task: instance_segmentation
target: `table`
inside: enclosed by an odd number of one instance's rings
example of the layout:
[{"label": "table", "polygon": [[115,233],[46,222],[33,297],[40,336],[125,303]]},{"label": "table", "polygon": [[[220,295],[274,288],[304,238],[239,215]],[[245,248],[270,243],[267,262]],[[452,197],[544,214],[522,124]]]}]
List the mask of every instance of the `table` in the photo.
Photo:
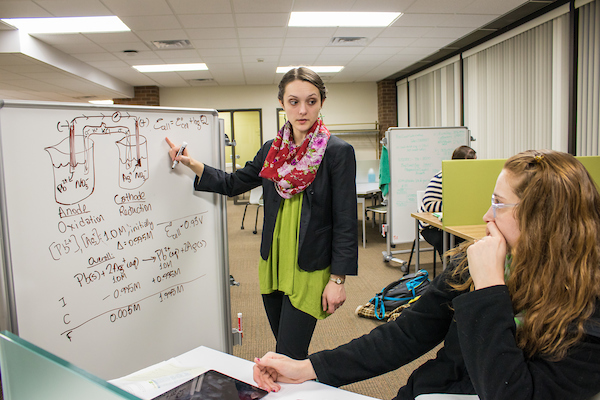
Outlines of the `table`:
[{"label": "table", "polygon": [[[254,363],[204,346],[200,346],[170,360],[155,365],[121,378],[110,381],[113,385],[118,386],[127,391],[131,391],[135,387],[139,389],[141,384],[147,383],[148,377],[153,375],[157,378],[165,377],[164,373],[158,376],[159,371],[169,371],[169,377],[160,381],[165,381],[172,377],[178,378],[178,381],[172,380],[159,389],[150,389],[145,393],[132,393],[142,399],[149,399],[163,393],[201,373],[209,369],[213,369],[245,382],[255,385],[252,374],[252,368]],[[374,398],[350,392],[313,381],[308,381],[301,384],[281,384],[282,388],[278,393],[271,393],[263,398],[266,400],[374,400]],[[192,373],[186,375],[186,370]]]},{"label": "table", "polygon": [[[451,245],[452,248],[454,244],[453,236],[457,236],[469,241],[472,241],[480,239],[486,235],[486,224],[478,225],[446,226],[444,226],[441,220],[433,215],[433,213],[425,213],[411,213],[411,217],[415,218],[415,247],[416,251],[415,258],[416,270],[419,270],[419,220],[444,231],[443,242],[443,252],[445,253]],[[443,267],[445,270],[447,261],[446,258],[443,258]],[[452,235],[450,246],[448,244],[448,234]]]},{"label": "table", "polygon": [[374,206],[376,196],[381,192],[379,186],[379,182],[364,183],[360,183],[356,182],[357,196],[357,204],[361,204],[362,216],[362,234],[363,248],[367,247],[366,246],[366,221],[365,198],[371,198]]}]

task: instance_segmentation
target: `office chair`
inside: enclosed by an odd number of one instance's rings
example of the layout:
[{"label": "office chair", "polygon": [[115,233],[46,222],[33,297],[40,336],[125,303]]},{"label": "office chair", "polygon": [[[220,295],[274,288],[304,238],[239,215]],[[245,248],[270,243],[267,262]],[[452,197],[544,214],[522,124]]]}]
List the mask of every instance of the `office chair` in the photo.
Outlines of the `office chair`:
[{"label": "office chair", "polygon": [[[412,247],[407,265],[407,271],[409,271],[417,240],[424,240],[419,232],[418,236],[413,242]],[[424,251],[433,250],[433,276],[435,279],[436,273],[436,260],[437,254],[435,248],[432,247],[431,249],[419,249],[420,251]],[[420,212],[420,209],[425,192],[426,191],[417,191],[417,212]]]},{"label": "office chair", "polygon": [[259,208],[263,206],[264,204],[262,196],[263,194],[263,189],[261,185],[251,190],[250,194],[249,201],[245,206],[242,222],[241,229],[244,230],[244,221],[247,209],[249,205],[256,205],[257,207],[256,213],[255,226],[253,234],[257,234],[257,224]]}]

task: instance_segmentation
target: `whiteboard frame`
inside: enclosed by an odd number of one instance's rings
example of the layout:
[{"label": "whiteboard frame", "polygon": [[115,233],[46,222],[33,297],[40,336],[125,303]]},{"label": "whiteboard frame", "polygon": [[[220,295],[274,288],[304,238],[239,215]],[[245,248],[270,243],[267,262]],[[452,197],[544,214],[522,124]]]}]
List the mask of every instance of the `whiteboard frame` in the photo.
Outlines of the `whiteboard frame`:
[{"label": "whiteboard frame", "polygon": [[[213,119],[212,130],[211,134],[217,134],[212,151],[215,155],[215,163],[220,169],[225,169],[225,135],[222,120],[218,118],[218,113],[216,109],[209,109],[166,107],[122,105],[97,105],[81,103],[67,103],[9,100],[0,100],[0,110],[10,108],[53,109],[91,112],[122,111],[139,112],[157,114],[165,113],[206,114]],[[2,304],[0,308],[0,330],[6,330],[18,335],[19,331],[13,265],[11,253],[11,244],[5,178],[0,181],[0,300]],[[220,339],[224,345],[225,349],[216,349],[231,354],[233,345],[229,276],[229,264],[228,249],[226,200],[225,196],[214,194],[216,201],[216,213],[215,220],[219,222],[216,227],[217,235],[215,239],[216,247],[216,261],[219,270],[217,275],[222,284],[217,290],[221,293],[218,303],[222,309],[223,321],[222,331],[226,337]],[[8,170],[5,166],[3,141],[0,140],[0,177],[4,177]],[[0,139],[2,138],[2,124],[0,124]],[[27,147],[22,151],[26,153]]]},{"label": "whiteboard frame", "polygon": [[[394,194],[395,172],[393,166],[395,157],[393,148],[394,136],[399,133],[426,131],[435,131],[464,130],[465,140],[462,144],[453,144],[449,156],[451,156],[452,152],[457,146],[464,145],[470,146],[472,141],[471,132],[466,126],[456,126],[454,127],[395,127],[389,128],[386,132],[386,144],[388,151],[388,156],[390,167],[390,183],[387,202],[388,228],[386,235],[388,236],[388,260],[392,252],[391,253],[389,246],[393,244],[408,243],[414,239],[414,222],[410,214],[417,211],[414,203],[401,209],[394,206]],[[439,164],[439,168],[427,177],[427,182],[421,190],[425,190],[426,185],[437,171],[441,170],[442,164],[442,160],[440,157]],[[396,216],[403,215],[404,229],[400,227],[396,226]],[[394,231],[397,233],[402,231],[402,236],[398,235],[398,240],[394,240]]]}]

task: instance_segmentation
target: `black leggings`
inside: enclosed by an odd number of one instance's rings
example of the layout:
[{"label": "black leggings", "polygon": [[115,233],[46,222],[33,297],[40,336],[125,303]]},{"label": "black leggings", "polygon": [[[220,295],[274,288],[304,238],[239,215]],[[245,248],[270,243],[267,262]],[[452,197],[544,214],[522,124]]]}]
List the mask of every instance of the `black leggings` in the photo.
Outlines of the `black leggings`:
[{"label": "black leggings", "polygon": [[307,358],[309,345],[316,325],[317,319],[295,308],[291,303],[287,295],[279,291],[270,294],[262,295],[264,306],[271,328],[276,340],[276,352],[285,355],[294,359],[302,360]]}]

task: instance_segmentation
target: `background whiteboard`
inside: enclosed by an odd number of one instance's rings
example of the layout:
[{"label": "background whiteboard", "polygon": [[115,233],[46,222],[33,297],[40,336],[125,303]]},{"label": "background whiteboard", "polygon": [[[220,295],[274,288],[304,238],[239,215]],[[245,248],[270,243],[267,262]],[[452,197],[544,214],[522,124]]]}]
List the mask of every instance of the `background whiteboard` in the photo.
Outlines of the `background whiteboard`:
[{"label": "background whiteboard", "polygon": [[194,174],[181,164],[172,170],[165,136],[177,143],[188,142],[190,154],[210,165],[222,166],[223,149],[216,110],[174,109],[154,107],[96,106],[56,103],[0,102],[0,192],[4,264],[12,331],[29,341],[104,379],[115,378],[175,356],[201,345],[222,351],[231,351],[228,266],[226,260],[226,229],[223,196],[193,191]]},{"label": "background whiteboard", "polygon": [[462,145],[470,145],[470,131],[465,127],[394,128],[386,130],[386,136],[389,159],[390,175],[390,181],[388,199],[388,210],[389,232],[392,244],[411,242],[415,237],[415,220],[409,215],[417,211],[416,191],[425,190],[432,177],[442,169],[442,160],[449,160],[455,148]]}]

